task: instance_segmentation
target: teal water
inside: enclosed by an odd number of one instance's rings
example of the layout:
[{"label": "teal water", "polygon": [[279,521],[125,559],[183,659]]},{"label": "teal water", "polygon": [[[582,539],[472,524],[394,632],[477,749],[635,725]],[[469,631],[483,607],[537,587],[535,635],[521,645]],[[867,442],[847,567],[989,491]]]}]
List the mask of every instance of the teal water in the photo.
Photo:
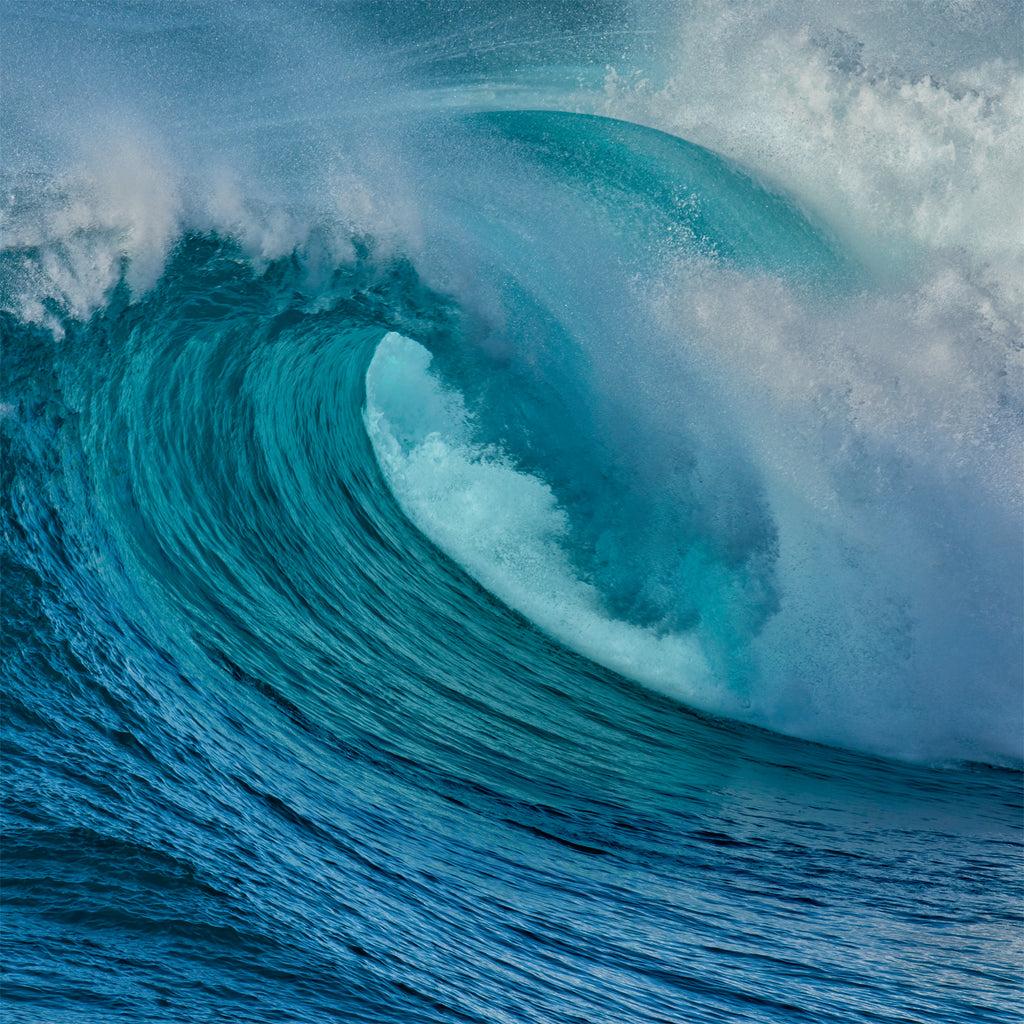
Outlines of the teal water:
[{"label": "teal water", "polygon": [[[413,4],[398,21],[387,6],[20,5],[4,13],[13,101],[4,130],[4,233],[0,264],[3,474],[4,1021],[1013,1021],[1021,1014],[1020,369],[1014,254],[987,202],[1009,209],[1014,150],[1005,141],[1019,69],[1001,7],[944,29],[878,8],[861,17],[754,4],[742,30],[710,8],[523,6],[492,13]],[[804,119],[777,54],[798,65],[817,120]],[[893,123],[920,143],[892,163],[878,151]],[[699,53],[724,62],[715,82],[702,74]],[[77,40],[56,73],[44,59]]]}]

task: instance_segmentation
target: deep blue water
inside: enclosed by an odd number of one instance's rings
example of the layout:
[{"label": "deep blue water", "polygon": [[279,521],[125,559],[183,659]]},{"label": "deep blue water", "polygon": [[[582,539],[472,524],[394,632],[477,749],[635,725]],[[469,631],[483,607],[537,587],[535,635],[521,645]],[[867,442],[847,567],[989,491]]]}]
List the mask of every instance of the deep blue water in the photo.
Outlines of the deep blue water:
[{"label": "deep blue water", "polygon": [[3,1021],[772,1022],[1018,1021],[1022,1001],[1022,580],[1021,11],[1009,5],[568,4],[15,2],[3,8],[2,463],[3,467]]}]

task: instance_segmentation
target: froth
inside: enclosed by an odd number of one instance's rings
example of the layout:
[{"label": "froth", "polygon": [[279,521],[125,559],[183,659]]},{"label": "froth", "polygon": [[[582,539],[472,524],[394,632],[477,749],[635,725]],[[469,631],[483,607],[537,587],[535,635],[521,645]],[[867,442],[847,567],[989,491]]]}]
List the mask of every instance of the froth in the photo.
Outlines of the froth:
[{"label": "froth", "polygon": [[65,313],[84,318],[98,305],[121,276],[136,294],[151,287],[162,271],[168,250],[179,234],[182,199],[178,181],[156,144],[117,134],[97,144],[76,169],[48,182],[40,193],[33,177],[9,182],[4,213],[4,251],[18,256],[13,267],[6,268],[5,292],[18,303],[18,311],[26,320],[45,321],[47,300],[56,301]]},{"label": "froth", "polygon": [[337,266],[356,262],[358,245],[371,247],[376,258],[415,253],[421,244],[420,211],[383,153],[368,162],[336,158],[302,181],[293,182],[290,196],[280,182],[262,181],[225,163],[212,162],[187,171],[153,138],[125,129],[92,139],[85,156],[73,159],[66,170],[52,177],[23,173],[8,179],[3,210],[3,306],[28,322],[44,323],[60,336],[62,318],[88,319],[122,280],[135,299],[157,284],[172,250],[186,233],[214,233],[232,240],[259,271],[276,259],[297,255],[312,275],[330,274]]},{"label": "froth", "polygon": [[430,372],[431,356],[420,344],[393,333],[383,338],[367,372],[364,423],[389,486],[411,522],[491,592],[570,647],[630,678],[690,703],[724,713],[737,713],[743,704],[721,679],[714,678],[699,639],[695,635],[661,634],[608,616],[601,593],[579,575],[567,549],[571,541],[569,521],[549,486],[538,477],[517,469],[500,447],[473,444],[471,419],[458,392],[445,390]]},{"label": "froth", "polygon": [[[609,67],[599,111],[662,129],[727,154],[771,177],[810,205],[841,233],[866,264],[885,274],[906,272],[926,250],[967,249],[995,282],[1020,296],[1022,229],[1024,225],[1024,148],[1018,128],[1024,116],[1024,79],[1018,66],[999,56],[947,67],[912,58],[862,41],[854,15],[822,5],[811,12],[773,3],[748,9],[742,17],[730,7],[698,5],[698,13],[688,12],[674,28],[677,40],[657,75],[637,77],[624,68]],[[852,32],[835,28],[849,22]]]}]

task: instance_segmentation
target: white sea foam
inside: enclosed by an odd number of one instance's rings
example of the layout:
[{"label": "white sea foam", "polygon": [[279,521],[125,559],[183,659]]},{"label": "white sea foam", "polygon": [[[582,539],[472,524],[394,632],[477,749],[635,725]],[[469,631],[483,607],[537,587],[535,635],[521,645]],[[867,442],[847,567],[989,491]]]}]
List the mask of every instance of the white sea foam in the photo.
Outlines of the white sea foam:
[{"label": "white sea foam", "polygon": [[1005,32],[1020,34],[1020,24],[1005,25],[992,4],[993,25],[986,25],[960,5],[936,3],[927,41],[909,12],[848,10],[849,5],[768,3],[729,5],[697,3],[667,19],[661,30],[673,41],[664,47],[656,74],[640,75],[609,66],[602,101],[584,100],[598,112],[647,124],[727,154],[791,191],[839,231],[864,262],[881,274],[906,273],[923,255],[938,250],[969,251],[976,270],[1005,291],[1018,309],[1022,296],[1022,242],[1024,238],[1024,141],[1024,85],[1019,48],[1007,59]]},{"label": "white sea foam", "polygon": [[444,390],[430,372],[431,355],[420,344],[392,332],[381,341],[367,373],[366,427],[390,489],[415,525],[489,590],[553,636],[601,664],[680,699],[723,713],[735,713],[742,704],[721,680],[716,681],[696,635],[661,635],[608,616],[599,591],[579,576],[564,546],[569,539],[568,520],[548,485],[531,474],[517,470],[502,450],[473,444],[469,418],[460,394]]},{"label": "white sea foam", "polygon": [[663,354],[659,368],[698,359],[745,440],[744,451],[757,468],[778,530],[780,607],[754,642],[767,718],[788,731],[910,755],[1015,756],[1019,741],[1021,460],[1019,414],[1022,377],[1013,324],[993,314],[989,295],[952,271],[900,296],[860,296],[821,308],[798,305],[778,282],[750,280],[725,271],[689,268],[654,297],[670,331],[689,340],[686,353]]}]

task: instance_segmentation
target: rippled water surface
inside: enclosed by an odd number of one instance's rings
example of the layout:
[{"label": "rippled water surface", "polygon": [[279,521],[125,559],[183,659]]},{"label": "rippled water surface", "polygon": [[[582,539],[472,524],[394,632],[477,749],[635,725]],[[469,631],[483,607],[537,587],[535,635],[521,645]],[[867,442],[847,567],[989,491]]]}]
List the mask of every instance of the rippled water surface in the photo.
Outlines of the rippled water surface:
[{"label": "rippled water surface", "polygon": [[1016,4],[559,3],[22,3],[4,7],[2,310],[4,1021],[394,1022],[1017,1021],[1022,1013],[1022,572],[1021,13]]}]

